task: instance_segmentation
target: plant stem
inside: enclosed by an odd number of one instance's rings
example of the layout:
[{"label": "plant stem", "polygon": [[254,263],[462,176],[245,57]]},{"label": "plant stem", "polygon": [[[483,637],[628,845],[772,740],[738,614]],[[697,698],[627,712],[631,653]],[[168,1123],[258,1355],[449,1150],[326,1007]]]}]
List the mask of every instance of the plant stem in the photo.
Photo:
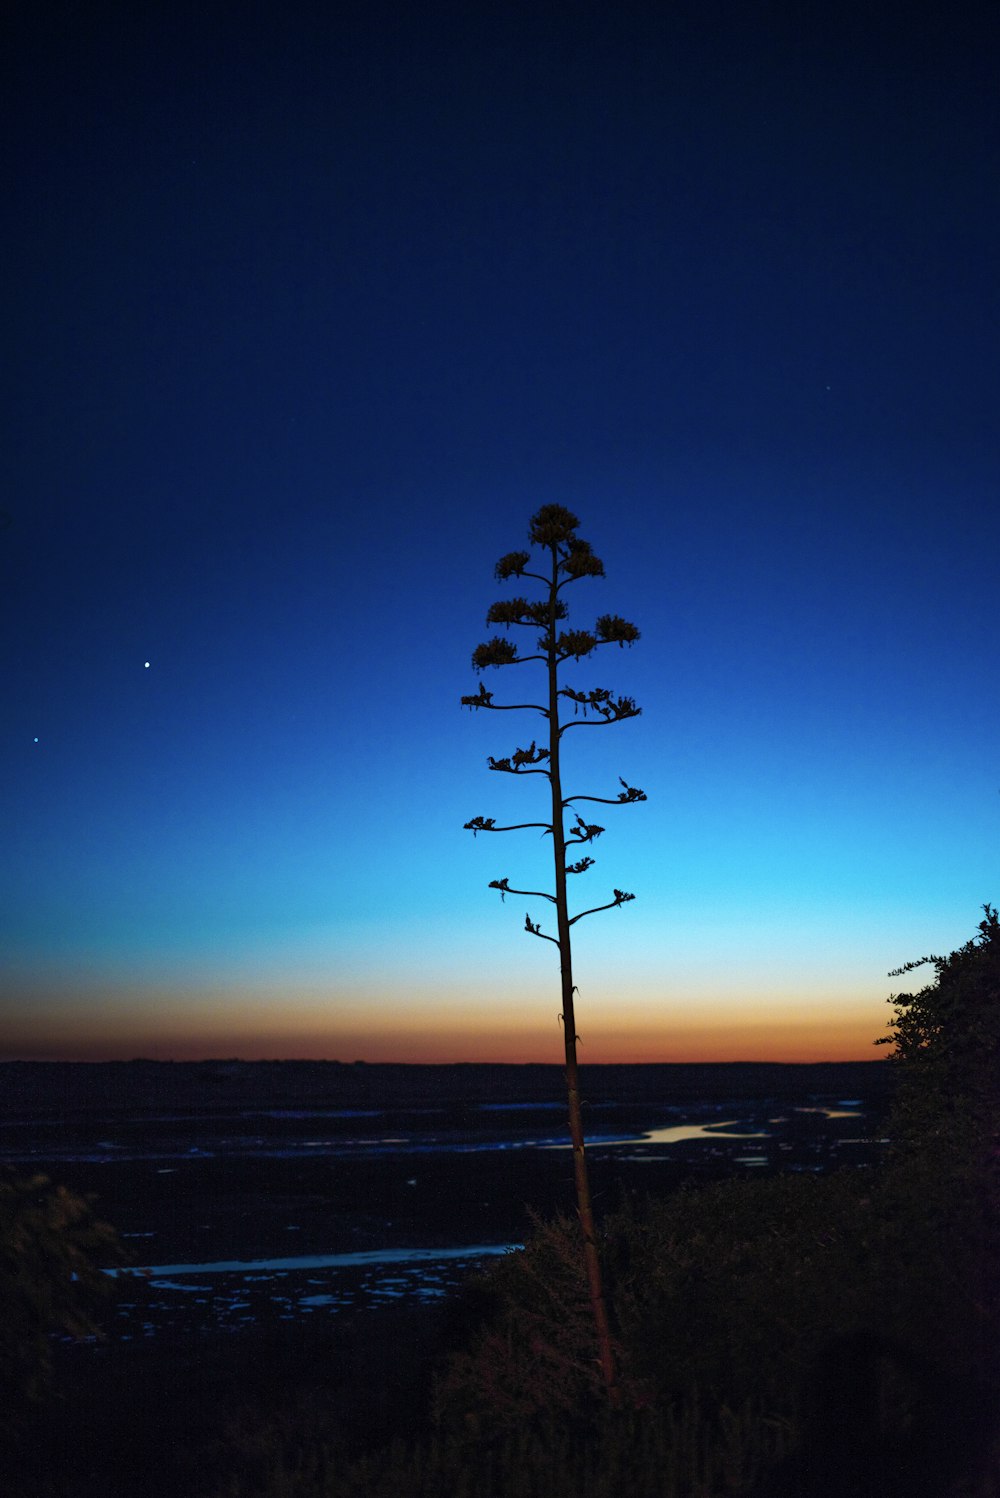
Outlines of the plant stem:
[{"label": "plant stem", "polygon": [[567,899],[566,855],[560,768],[560,743],[556,607],[558,583],[558,550],[553,542],[549,606],[547,661],[549,697],[549,766],[552,800],[552,822],[558,940],[560,952],[565,1068],[578,1214],[582,1233],[588,1288],[598,1345],[599,1360],[610,1406],[617,1407],[619,1400],[616,1369],[594,1221],[585,1148],[578,1071],[570,926]]}]

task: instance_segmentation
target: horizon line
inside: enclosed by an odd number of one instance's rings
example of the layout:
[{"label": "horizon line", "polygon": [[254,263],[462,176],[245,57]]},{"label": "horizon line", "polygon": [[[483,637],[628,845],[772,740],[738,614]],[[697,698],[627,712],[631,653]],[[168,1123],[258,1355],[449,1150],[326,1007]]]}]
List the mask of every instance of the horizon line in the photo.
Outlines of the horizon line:
[{"label": "horizon line", "polygon": [[[72,1065],[76,1066],[129,1065],[201,1066],[206,1065],[329,1065],[347,1067],[387,1067],[391,1066],[422,1067],[545,1067],[566,1070],[563,1061],[509,1061],[487,1060],[395,1061],[383,1059],[375,1061],[359,1058],[347,1061],[336,1058],[296,1056],[251,1057],[230,1056],[180,1057],[158,1057],[140,1054],[129,1057],[80,1058],[41,1056],[24,1056],[0,1058],[0,1065]],[[891,1053],[882,1056],[858,1058],[828,1058],[801,1060],[755,1058],[661,1060],[601,1061],[585,1061],[582,1066],[809,1066],[875,1064],[892,1058]]]}]

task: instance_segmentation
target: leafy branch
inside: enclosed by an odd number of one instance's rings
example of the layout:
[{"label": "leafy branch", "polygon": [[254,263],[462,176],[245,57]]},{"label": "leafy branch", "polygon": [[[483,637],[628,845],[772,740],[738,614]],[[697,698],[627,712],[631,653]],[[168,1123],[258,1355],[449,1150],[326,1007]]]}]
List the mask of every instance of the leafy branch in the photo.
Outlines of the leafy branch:
[{"label": "leafy branch", "polygon": [[645,792],[638,788],[629,785],[619,776],[619,781],[624,790],[615,798],[607,798],[585,795],[579,795],[567,798],[561,803],[565,807],[579,801],[585,801],[612,805],[631,804],[648,800]]},{"label": "leafy branch", "polygon": [[488,755],[488,765],[490,770],[516,774],[522,773],[549,774],[547,770],[532,770],[525,767],[544,762],[550,758],[550,751],[536,747],[536,743],[533,740],[528,749],[517,748],[511,757],[496,759]]},{"label": "leafy branch", "polygon": [[497,636],[476,647],[471,658],[475,670],[483,670],[490,666],[497,667],[514,664],[521,664],[531,660],[545,660],[543,655],[519,657],[515,645],[502,637]]},{"label": "leafy branch", "polygon": [[507,893],[532,897],[543,898],[554,904],[556,903],[556,896],[545,892],[513,889],[509,885],[507,877],[502,879],[490,881],[488,888],[497,889],[500,893],[503,901]]},{"label": "leafy branch", "polygon": [[[572,700],[576,705],[575,712],[583,708],[584,718],[573,723],[564,725],[562,732],[573,726],[597,726],[599,722],[611,723],[621,721],[641,715],[641,710],[632,698],[625,696],[613,697],[609,689],[596,688],[587,693],[567,687],[560,689],[559,695]],[[599,715],[596,721],[587,720],[586,715],[589,708]]]},{"label": "leafy branch", "polygon": [[[548,628],[552,615],[549,605],[545,601],[532,603],[521,597],[497,602],[489,608],[485,622],[503,624],[508,627],[514,624],[528,626]],[[557,601],[555,608],[555,618],[566,619],[568,611],[564,602]]]},{"label": "leafy branch", "polygon": [[549,710],[541,705],[534,703],[506,704],[497,704],[492,701],[493,694],[486,691],[485,685],[481,684],[479,692],[473,695],[463,695],[460,700],[461,705],[474,709],[487,709],[497,711],[535,710],[545,718],[549,718]]},{"label": "leafy branch", "polygon": [[541,828],[545,832],[551,834],[552,830],[551,824],[545,824],[537,822],[500,827],[495,826],[495,819],[478,816],[463,825],[463,830],[472,830],[475,837],[480,832],[506,832],[514,830],[524,830],[534,828]]},{"label": "leafy branch", "polygon": [[614,889],[614,899],[609,903],[581,912],[569,920],[570,927],[588,915],[609,909],[618,908],[624,904],[635,899],[634,894]]},{"label": "leafy branch", "polygon": [[573,844],[582,844],[592,842],[604,832],[605,828],[595,824],[586,824],[577,813],[575,825],[572,830],[574,835],[565,837],[564,842],[567,847]]},{"label": "leafy branch", "polygon": [[552,937],[541,931],[539,924],[532,922],[529,914],[526,914],[525,923],[525,931],[540,938],[551,942],[559,947],[561,942],[556,938]]}]

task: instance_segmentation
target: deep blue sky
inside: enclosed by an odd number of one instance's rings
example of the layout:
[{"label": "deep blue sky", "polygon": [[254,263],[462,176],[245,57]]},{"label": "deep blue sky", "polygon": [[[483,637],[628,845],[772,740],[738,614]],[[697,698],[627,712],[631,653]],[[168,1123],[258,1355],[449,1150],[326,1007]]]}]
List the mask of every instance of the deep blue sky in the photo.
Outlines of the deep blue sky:
[{"label": "deep blue sky", "polygon": [[523,902],[494,903],[488,879],[545,877],[532,834],[473,841],[461,826],[474,813],[531,820],[533,788],[487,774],[484,758],[530,740],[534,724],[460,712],[488,603],[512,590],[491,580],[496,557],[524,543],[530,513],[549,500],[571,505],[608,571],[571,591],[574,622],[611,609],[637,622],[642,643],[566,673],[571,685],[608,685],[639,697],[643,718],[570,741],[583,790],[613,795],[619,774],[647,789],[649,804],[610,813],[585,896],[635,889],[636,903],[576,927],[584,1059],[863,1055],[887,1021],[888,967],[972,935],[982,901],[998,899],[996,580],[999,528],[997,7],[993,4],[420,4],[32,4],[10,6],[2,39],[6,192],[0,596],[3,1054],[297,1054],[400,1059],[558,1059],[556,956],[522,934]]}]

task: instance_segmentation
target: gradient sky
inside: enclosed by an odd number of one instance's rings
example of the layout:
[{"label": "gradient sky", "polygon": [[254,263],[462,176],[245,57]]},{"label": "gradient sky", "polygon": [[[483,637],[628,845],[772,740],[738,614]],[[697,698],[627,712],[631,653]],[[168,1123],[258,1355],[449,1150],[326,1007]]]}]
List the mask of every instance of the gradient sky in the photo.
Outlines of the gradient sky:
[{"label": "gradient sky", "polygon": [[[496,558],[525,544],[529,515],[548,501],[571,505],[608,573],[569,590],[574,624],[614,611],[637,622],[643,639],[564,673],[638,698],[642,718],[567,741],[566,791],[615,795],[621,774],[650,801],[607,813],[596,865],[575,888],[592,905],[622,886],[636,902],[575,926],[582,1061],[873,1058],[898,963],[966,941],[998,881],[997,555],[1000,548],[997,9],[993,3],[504,3],[33,3],[6,10],[1,110],[7,152],[0,593],[1,1057],[284,1056],[410,1060],[559,1060],[557,955],[522,932],[526,900],[498,901],[489,879],[544,880],[545,847],[532,832],[472,840],[467,819],[541,820],[546,782],[489,775],[485,760],[529,741],[542,720],[462,712],[488,604],[519,589],[492,579]],[[525,696],[529,666],[484,678],[499,702]]]}]

